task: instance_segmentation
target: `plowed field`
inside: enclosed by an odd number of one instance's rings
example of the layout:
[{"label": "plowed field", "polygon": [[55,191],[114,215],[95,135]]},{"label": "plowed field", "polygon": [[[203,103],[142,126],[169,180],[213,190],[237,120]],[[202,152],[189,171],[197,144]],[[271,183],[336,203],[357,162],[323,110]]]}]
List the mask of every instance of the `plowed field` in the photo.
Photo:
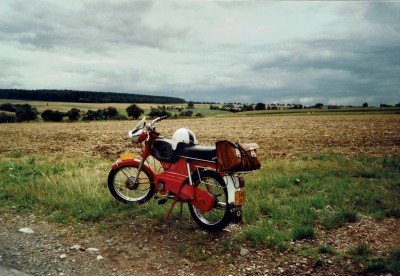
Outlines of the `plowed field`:
[{"label": "plowed field", "polygon": [[[157,123],[158,131],[169,139],[177,128],[186,127],[194,131],[200,143],[206,145],[213,145],[215,141],[225,139],[233,141],[250,142],[257,142],[260,146],[259,154],[264,158],[288,158],[297,156],[303,153],[336,153],[353,156],[361,155],[368,156],[385,156],[400,157],[400,115],[321,115],[254,117],[205,118],[201,119],[167,120]],[[50,154],[59,153],[71,157],[80,155],[116,158],[120,152],[130,151],[132,147],[127,137],[127,131],[135,125],[138,121],[109,121],[105,122],[75,123],[34,123],[0,124],[0,152],[19,151],[34,154]]]}]

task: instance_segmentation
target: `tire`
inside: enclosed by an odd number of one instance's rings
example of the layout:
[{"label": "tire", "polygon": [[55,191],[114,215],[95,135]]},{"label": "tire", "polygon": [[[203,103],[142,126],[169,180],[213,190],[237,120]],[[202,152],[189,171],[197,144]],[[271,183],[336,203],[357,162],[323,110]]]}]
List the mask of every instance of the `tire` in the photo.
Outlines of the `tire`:
[{"label": "tire", "polygon": [[110,171],[108,178],[108,187],[113,197],[120,201],[124,203],[133,203],[142,204],[146,202],[151,199],[154,194],[154,188],[153,179],[152,175],[144,170],[142,170],[140,174],[138,183],[134,183],[135,178],[139,167],[132,165],[126,165]]},{"label": "tire", "polygon": [[195,173],[192,179],[195,186],[199,188],[212,194],[214,199],[214,207],[210,211],[206,212],[200,210],[195,207],[189,203],[189,210],[192,217],[199,226],[203,229],[211,232],[215,232],[220,231],[224,228],[230,223],[231,219],[229,212],[229,207],[227,189],[224,181],[222,177],[217,173],[213,171],[201,171],[201,178],[199,181],[198,173]]}]

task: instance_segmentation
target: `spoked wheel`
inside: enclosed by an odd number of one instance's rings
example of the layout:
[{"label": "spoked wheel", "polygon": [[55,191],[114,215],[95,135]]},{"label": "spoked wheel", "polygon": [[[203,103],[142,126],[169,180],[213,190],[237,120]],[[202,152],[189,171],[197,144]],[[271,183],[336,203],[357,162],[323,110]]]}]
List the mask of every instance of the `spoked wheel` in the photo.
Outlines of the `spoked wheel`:
[{"label": "spoked wheel", "polygon": [[128,165],[110,171],[108,178],[108,187],[112,195],[118,200],[125,203],[129,203],[129,202],[141,204],[148,201],[153,196],[154,192],[153,180],[152,176],[142,169],[136,182],[136,177],[138,170],[138,166]]},{"label": "spoked wheel", "polygon": [[193,178],[194,185],[200,189],[207,192],[211,194],[214,200],[214,204],[213,208],[209,212],[205,212],[189,204],[189,208],[191,215],[198,225],[202,228],[208,231],[215,232],[219,231],[226,227],[230,222],[231,218],[229,214],[229,207],[227,189],[224,181],[222,177],[217,173],[213,171],[202,171],[199,180],[197,174],[197,172]]}]

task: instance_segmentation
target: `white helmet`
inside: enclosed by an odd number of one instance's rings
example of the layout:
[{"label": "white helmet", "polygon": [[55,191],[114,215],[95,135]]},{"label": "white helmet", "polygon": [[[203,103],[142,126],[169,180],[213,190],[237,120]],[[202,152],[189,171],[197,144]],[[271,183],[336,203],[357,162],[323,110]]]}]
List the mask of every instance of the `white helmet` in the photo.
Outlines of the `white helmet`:
[{"label": "white helmet", "polygon": [[184,128],[179,128],[181,129],[176,130],[173,135],[172,138],[172,149],[175,150],[177,149],[179,143],[190,144],[194,145],[198,144],[198,142],[195,135],[191,130]]}]

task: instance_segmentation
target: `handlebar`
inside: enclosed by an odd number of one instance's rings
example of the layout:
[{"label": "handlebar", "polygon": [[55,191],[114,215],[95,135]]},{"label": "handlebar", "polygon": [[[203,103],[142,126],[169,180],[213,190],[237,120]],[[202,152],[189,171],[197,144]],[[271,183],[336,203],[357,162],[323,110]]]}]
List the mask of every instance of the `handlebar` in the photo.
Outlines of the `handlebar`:
[{"label": "handlebar", "polygon": [[159,133],[155,132],[155,125],[154,125],[155,123],[167,118],[169,116],[160,116],[162,117],[158,117],[151,122],[151,123],[146,126],[148,133],[147,131],[147,136],[146,141],[149,141],[151,136],[150,133],[150,132],[154,132],[158,134],[157,135],[158,137]]},{"label": "handlebar", "polygon": [[153,120],[151,124],[153,124],[167,118],[169,116],[166,115],[164,116],[162,116],[157,118]]}]

